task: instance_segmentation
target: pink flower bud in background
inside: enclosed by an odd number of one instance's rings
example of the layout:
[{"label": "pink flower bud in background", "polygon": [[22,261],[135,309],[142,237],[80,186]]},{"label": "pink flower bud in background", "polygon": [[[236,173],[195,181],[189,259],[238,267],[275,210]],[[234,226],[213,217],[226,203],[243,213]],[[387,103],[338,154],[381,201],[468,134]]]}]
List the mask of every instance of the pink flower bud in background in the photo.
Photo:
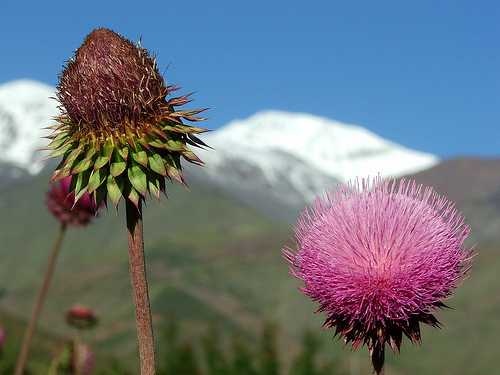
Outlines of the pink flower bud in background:
[{"label": "pink flower bud in background", "polygon": [[98,323],[98,319],[96,315],[93,310],[85,306],[81,305],[75,305],[69,309],[66,314],[66,320],[69,325],[79,329],[89,329],[94,327]]},{"label": "pink flower bud in background", "polygon": [[89,345],[77,342],[73,342],[72,361],[72,369],[74,374],[85,375],[89,375],[93,372],[95,365],[95,354],[91,349]]},{"label": "pink flower bud in background", "polygon": [[0,351],[2,351],[5,345],[7,335],[5,330],[4,328],[0,326]]},{"label": "pink flower bud in background", "polygon": [[75,203],[75,196],[73,192],[70,192],[72,177],[70,176],[52,184],[47,194],[47,206],[49,210],[62,224],[74,226],[86,226],[95,217],[99,209],[88,194],[84,193],[79,200]]}]

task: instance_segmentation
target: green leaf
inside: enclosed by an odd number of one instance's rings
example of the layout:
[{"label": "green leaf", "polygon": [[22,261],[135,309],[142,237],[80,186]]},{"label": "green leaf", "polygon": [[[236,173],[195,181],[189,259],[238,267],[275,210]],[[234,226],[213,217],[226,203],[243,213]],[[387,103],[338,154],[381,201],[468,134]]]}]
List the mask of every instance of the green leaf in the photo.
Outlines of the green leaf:
[{"label": "green leaf", "polygon": [[157,139],[156,140],[150,141],[147,143],[150,145],[157,148],[165,149],[167,147],[162,142]]},{"label": "green leaf", "polygon": [[114,146],[110,139],[108,139],[108,140],[102,148],[100,154],[96,160],[96,161],[94,165],[94,169],[99,169],[103,167],[104,165],[108,164],[110,160],[113,153],[114,147]]},{"label": "green leaf", "polygon": [[53,137],[51,142],[52,142],[68,138],[69,136],[69,134],[65,131],[61,131],[63,132],[60,132]]},{"label": "green leaf", "polygon": [[97,207],[100,207],[103,202],[106,202],[107,192],[107,186],[103,184],[95,191],[94,196],[94,200]]},{"label": "green leaf", "polygon": [[165,167],[165,162],[162,157],[158,154],[152,154],[148,159],[151,170],[163,176],[167,175]]},{"label": "green leaf", "polygon": [[119,202],[122,196],[121,190],[117,182],[113,176],[112,175],[108,175],[107,182],[107,192],[110,199],[113,203],[116,206]]},{"label": "green leaf", "polygon": [[67,142],[66,138],[58,139],[57,137],[51,141],[47,147],[53,150],[59,149],[62,146]]},{"label": "green leaf", "polygon": [[164,177],[150,170],[147,170],[146,172],[148,183],[148,188],[149,192],[157,198],[159,199],[160,198],[160,194],[162,190],[162,186],[161,181],[164,181]]},{"label": "green leaf", "polygon": [[163,130],[170,131],[187,134],[192,133],[196,134],[203,133],[207,131],[207,129],[191,126],[186,125],[182,126],[177,125],[171,126],[173,125],[165,125],[167,126],[163,126]]},{"label": "green leaf", "polygon": [[127,146],[126,146],[119,149],[118,148],[118,152],[123,159],[126,160],[127,160],[129,152],[129,150]]},{"label": "green leaf", "polygon": [[138,163],[145,167],[147,167],[148,163],[148,157],[146,152],[144,151],[139,151],[137,152],[133,152],[132,155],[133,159]]},{"label": "green leaf", "polygon": [[75,149],[74,149],[71,151],[66,159],[65,166],[65,168],[71,168],[73,164],[83,151],[85,145],[81,144]]},{"label": "green leaf", "polygon": [[167,140],[164,147],[171,151],[177,151],[179,152],[184,150],[185,148],[185,144],[183,141]]},{"label": "green leaf", "polygon": [[[76,203],[86,191],[90,175],[90,172],[86,171],[81,173],[80,173],[76,176],[75,189],[74,187],[75,198],[74,202]],[[73,176],[72,183],[75,178]]]},{"label": "green leaf", "polygon": [[160,184],[158,180],[159,179],[150,179],[149,178],[148,183],[149,192],[157,198],[161,197],[160,196]]},{"label": "green leaf", "polygon": [[87,187],[87,191],[90,193],[94,192],[104,181],[104,176],[101,175],[102,171],[100,170],[94,170],[91,175],[89,179],[89,182]]},{"label": "green leaf", "polygon": [[167,173],[170,178],[173,179],[182,184],[185,184],[182,174],[176,167],[171,166],[167,166]]},{"label": "green leaf", "polygon": [[119,152],[115,152],[113,156],[110,168],[110,173],[114,176],[112,177],[116,177],[122,174],[126,168],[127,164],[127,163],[122,157]]},{"label": "green leaf", "polygon": [[[68,142],[58,149],[53,151],[49,154],[49,157],[58,157],[63,155],[68,151],[74,147],[74,143],[72,142]],[[49,148],[53,148],[50,146],[49,144]]]},{"label": "green leaf", "polygon": [[116,177],[123,173],[126,168],[127,163],[124,161],[115,161],[117,162],[112,162],[110,168],[110,172],[113,177]]},{"label": "green leaf", "polygon": [[134,163],[131,167],[128,168],[128,176],[129,180],[134,188],[143,195],[145,195],[147,191],[147,178],[145,173],[140,166]]},{"label": "green leaf", "polygon": [[72,170],[72,174],[77,174],[85,171],[91,166],[92,162],[92,160],[90,159],[84,159],[80,161],[79,161]]},{"label": "green leaf", "polygon": [[204,164],[202,160],[193,152],[189,150],[186,150],[182,152],[182,156],[188,161],[193,162],[191,163],[202,165]]},{"label": "green leaf", "polygon": [[132,187],[128,195],[128,199],[137,207],[139,207],[140,196],[138,192],[133,188]]}]

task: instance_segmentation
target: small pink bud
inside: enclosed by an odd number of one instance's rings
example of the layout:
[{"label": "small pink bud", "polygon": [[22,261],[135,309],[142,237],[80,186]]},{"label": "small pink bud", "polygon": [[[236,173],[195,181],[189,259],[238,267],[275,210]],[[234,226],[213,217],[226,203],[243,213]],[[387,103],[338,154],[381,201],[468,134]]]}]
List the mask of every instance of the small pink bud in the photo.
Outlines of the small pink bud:
[{"label": "small pink bud", "polygon": [[68,324],[76,328],[81,329],[88,329],[93,327],[97,324],[98,320],[96,315],[93,310],[85,306],[81,305],[75,305],[69,309],[66,314],[66,320]]}]

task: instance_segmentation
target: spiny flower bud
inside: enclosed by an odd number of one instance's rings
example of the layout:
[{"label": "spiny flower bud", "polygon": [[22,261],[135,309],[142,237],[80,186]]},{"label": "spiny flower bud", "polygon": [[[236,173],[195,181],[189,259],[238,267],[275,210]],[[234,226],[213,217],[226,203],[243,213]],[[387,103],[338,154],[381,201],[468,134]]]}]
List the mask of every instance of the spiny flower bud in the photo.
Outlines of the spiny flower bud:
[{"label": "spiny flower bud", "polygon": [[59,181],[52,184],[47,194],[46,200],[49,211],[64,225],[79,226],[86,226],[97,215],[98,209],[95,203],[88,194],[85,193],[81,195],[79,200],[75,203],[75,199],[72,186],[75,180],[70,176],[68,176]]},{"label": "spiny flower bud", "polygon": [[85,306],[81,305],[74,305],[67,311],[66,316],[66,320],[69,325],[74,327],[78,329],[89,329],[94,327],[98,323],[98,319],[96,315],[93,310]]},{"label": "spiny flower bud", "polygon": [[420,342],[420,322],[436,327],[440,324],[433,314],[433,310],[445,306],[443,302],[452,292],[470,269],[471,251],[463,247],[470,230],[462,217],[447,199],[438,195],[431,188],[425,188],[410,181],[383,181],[378,178],[373,181],[364,181],[341,186],[324,198],[318,198],[312,208],[306,210],[301,216],[296,227],[297,252],[285,249],[285,256],[291,266],[292,273],[304,282],[303,292],[318,303],[327,316],[325,325],[335,328],[335,334],[342,337],[355,348],[363,344],[368,346],[375,371],[380,373],[384,362],[384,350],[386,342],[394,351],[399,351],[404,334],[413,342]]},{"label": "spiny flower bud", "polygon": [[49,147],[53,157],[62,156],[62,161],[52,176],[54,181],[72,174],[78,183],[74,187],[76,201],[86,192],[91,194],[97,204],[109,198],[116,206],[122,197],[138,205],[148,192],[158,197],[165,189],[165,178],[184,183],[181,167],[181,158],[196,164],[202,164],[201,160],[189,149],[188,145],[201,147],[205,144],[194,135],[206,131],[204,129],[184,124],[182,120],[199,121],[204,119],[196,116],[203,110],[178,111],[174,108],[190,102],[189,95],[171,98],[166,98],[178,88],[166,85],[157,67],[156,62],[145,49],[110,30],[101,28],[90,33],[62,72],[57,92],[61,113],[57,120]]}]

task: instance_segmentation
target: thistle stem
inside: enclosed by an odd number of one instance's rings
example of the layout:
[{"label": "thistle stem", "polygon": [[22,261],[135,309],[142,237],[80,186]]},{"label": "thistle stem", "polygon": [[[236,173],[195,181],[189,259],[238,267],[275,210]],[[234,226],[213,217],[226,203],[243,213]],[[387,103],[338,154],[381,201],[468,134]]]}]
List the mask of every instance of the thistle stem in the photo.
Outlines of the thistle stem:
[{"label": "thistle stem", "polygon": [[19,355],[17,361],[15,371],[15,375],[22,375],[25,369],[34,333],[50,286],[63,239],[66,232],[66,225],[62,223],[50,254],[42,285],[38,293],[31,317],[26,330]]},{"label": "thistle stem", "polygon": [[128,235],[129,251],[129,263],[131,280],[135,305],[136,323],[139,350],[141,375],[155,375],[155,351],[153,330],[149,298],[144,251],[142,213],[141,203],[137,208],[132,202],[126,199],[126,214]]}]

